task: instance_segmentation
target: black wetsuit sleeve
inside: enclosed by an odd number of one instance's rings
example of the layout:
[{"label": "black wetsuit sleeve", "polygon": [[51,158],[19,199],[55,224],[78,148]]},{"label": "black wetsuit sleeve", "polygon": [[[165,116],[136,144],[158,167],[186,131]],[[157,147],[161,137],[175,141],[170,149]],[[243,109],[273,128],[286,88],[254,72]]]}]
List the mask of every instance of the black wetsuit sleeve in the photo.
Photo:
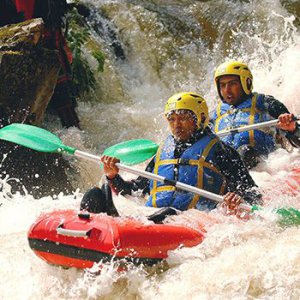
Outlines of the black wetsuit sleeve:
[{"label": "black wetsuit sleeve", "polygon": [[[126,181],[119,175],[115,175],[117,176],[112,179],[107,179],[109,183],[112,188],[117,194],[120,193],[123,195],[130,195],[135,191],[141,190],[144,195],[150,193],[150,180],[146,178],[140,176],[136,179],[130,180],[131,181]],[[155,162],[153,158],[147,166],[145,170],[148,172],[152,172],[153,171]]]},{"label": "black wetsuit sleeve", "polygon": [[[271,96],[265,96],[264,101],[264,106],[267,111],[272,117],[276,119],[282,114],[286,113],[290,113],[283,103],[282,103]],[[300,129],[298,123],[295,132],[289,132],[281,130],[277,130],[279,133],[287,138],[293,147],[295,147],[300,148]]]},{"label": "black wetsuit sleeve", "polygon": [[285,132],[285,136],[289,141],[293,147],[300,148],[300,127],[298,123],[296,123],[297,125],[296,130],[293,132]]},{"label": "black wetsuit sleeve", "polygon": [[235,192],[241,196],[244,200],[250,204],[257,204],[261,203],[262,196],[257,189],[257,185],[256,185],[247,168],[240,157],[237,151],[231,147],[227,145],[222,142],[216,145],[215,160],[216,167],[220,170],[221,173],[225,178],[227,182],[227,192]]},{"label": "black wetsuit sleeve", "polygon": [[290,113],[289,112],[286,106],[278,100],[271,96],[265,94],[263,104],[265,109],[269,114],[272,117],[276,119],[280,116],[279,115],[286,113]]}]

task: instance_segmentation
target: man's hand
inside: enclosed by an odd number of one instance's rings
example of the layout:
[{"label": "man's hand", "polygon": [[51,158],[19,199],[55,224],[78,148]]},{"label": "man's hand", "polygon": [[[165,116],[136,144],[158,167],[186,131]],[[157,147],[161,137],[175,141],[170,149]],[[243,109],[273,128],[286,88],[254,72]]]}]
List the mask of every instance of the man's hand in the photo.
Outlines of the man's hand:
[{"label": "man's hand", "polygon": [[116,165],[116,163],[118,163],[121,161],[119,159],[115,157],[111,157],[106,155],[103,155],[100,160],[103,164],[104,168],[104,172],[106,176],[110,179],[112,179],[119,173],[119,169]]},{"label": "man's hand", "polygon": [[294,132],[296,129],[296,122],[294,119],[294,115],[292,114],[284,113],[286,114],[281,114],[278,118],[279,121],[278,122],[277,126],[279,129],[291,132]]},{"label": "man's hand", "polygon": [[224,195],[223,202],[221,203],[221,207],[226,210],[225,211],[227,215],[231,215],[235,214],[237,217],[242,219],[245,220],[249,219],[249,213],[247,212],[243,209],[239,208],[239,205],[245,202],[242,197],[241,197],[235,193],[231,192],[229,192]]},{"label": "man's hand", "polygon": [[227,192],[229,193],[226,193],[223,199],[224,199],[222,205],[223,207],[227,208],[228,212],[235,213],[239,205],[245,201],[237,194],[232,192]]}]

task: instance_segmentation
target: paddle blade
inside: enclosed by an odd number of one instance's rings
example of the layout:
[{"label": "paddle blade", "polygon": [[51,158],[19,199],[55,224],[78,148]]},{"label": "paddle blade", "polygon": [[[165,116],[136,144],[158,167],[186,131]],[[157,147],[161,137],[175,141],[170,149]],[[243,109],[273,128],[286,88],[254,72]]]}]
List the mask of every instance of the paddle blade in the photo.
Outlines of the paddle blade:
[{"label": "paddle blade", "polygon": [[276,211],[276,212],[280,217],[279,221],[281,225],[286,226],[300,225],[300,211],[293,208],[281,208]]},{"label": "paddle blade", "polygon": [[0,130],[0,139],[15,143],[37,151],[43,152],[47,152],[56,153],[64,151],[73,154],[76,149],[64,145],[60,139],[57,136],[46,130],[38,127],[26,124],[19,124],[15,123],[10,125],[6,126]]},{"label": "paddle blade", "polygon": [[[300,225],[300,211],[290,207],[291,208],[280,208],[274,211],[277,215],[278,213],[278,223],[283,226],[296,226]],[[257,206],[253,205],[255,206],[252,206],[252,211],[258,211],[264,209],[261,207]]]},{"label": "paddle blade", "polygon": [[105,150],[103,154],[106,155],[116,157],[120,159],[123,164],[129,165],[133,165],[138,164],[145,161],[153,156],[157,151],[158,145],[153,142],[149,140],[143,139],[136,139],[138,140],[133,140],[120,143],[110,147]]}]

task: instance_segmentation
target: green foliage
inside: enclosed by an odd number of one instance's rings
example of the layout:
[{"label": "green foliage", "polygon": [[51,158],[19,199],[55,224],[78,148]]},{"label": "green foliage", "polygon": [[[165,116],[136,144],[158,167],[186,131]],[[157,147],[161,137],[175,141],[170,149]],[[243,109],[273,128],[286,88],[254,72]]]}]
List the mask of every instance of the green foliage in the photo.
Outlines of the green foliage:
[{"label": "green foliage", "polygon": [[92,53],[93,57],[97,60],[98,64],[97,70],[100,72],[103,72],[104,68],[105,57],[103,53],[100,51],[93,51]]},{"label": "green foliage", "polygon": [[[67,34],[67,38],[68,42],[73,54],[72,71],[73,75],[73,79],[74,85],[78,95],[90,92],[96,88],[96,81],[94,72],[88,62],[83,53],[85,43],[90,39],[90,31],[86,26],[83,18],[78,12],[76,8],[74,8],[68,12],[68,21],[69,29]],[[99,72],[103,72],[105,58],[104,54],[100,51],[95,50],[91,53],[98,63],[97,70]]]}]

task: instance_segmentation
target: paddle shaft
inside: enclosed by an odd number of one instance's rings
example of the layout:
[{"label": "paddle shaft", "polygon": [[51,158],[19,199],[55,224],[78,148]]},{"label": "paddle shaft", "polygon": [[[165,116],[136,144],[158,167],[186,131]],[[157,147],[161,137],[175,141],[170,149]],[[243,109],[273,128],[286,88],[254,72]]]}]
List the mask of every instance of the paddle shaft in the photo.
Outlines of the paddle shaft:
[{"label": "paddle shaft", "polygon": [[[150,179],[158,181],[178,188],[187,191],[200,195],[215,201],[217,202],[221,202],[223,201],[223,197],[219,195],[194,187],[178,181],[172,180],[170,180],[162,176],[151,173],[146,171],[140,170],[137,169],[129,166],[124,165],[120,163],[116,163],[116,165],[120,170],[128,172],[132,174],[144,177]],[[75,156],[88,159],[99,163],[100,159],[100,157],[95,155],[78,150],[76,150],[74,154]]]},{"label": "paddle shaft", "polygon": [[[0,129],[0,139],[15,143],[37,151],[49,153],[60,153],[64,152],[78,157],[87,159],[95,162],[100,163],[101,157],[81,151],[69,146],[64,145],[58,137],[44,129],[34,126],[26,124],[19,124],[15,123]],[[217,202],[221,202],[224,200],[222,196],[176,181],[167,179],[163,177],[145,171],[141,171],[118,163],[118,167],[122,170],[147,178],[162,182],[168,185],[203,196]],[[147,149],[146,156],[144,156],[135,163],[145,161],[145,157],[149,158],[155,154],[158,146],[151,142],[151,150],[149,153],[149,142],[144,140],[142,147],[135,142],[130,141],[130,146],[129,148],[128,143],[123,143],[113,146],[113,150],[111,154],[112,156],[116,156],[126,161],[128,154],[130,158],[129,162],[132,162],[132,157],[130,155],[135,157],[136,152]],[[280,222],[284,225],[300,225],[300,211],[293,208],[281,208],[275,211],[281,218]],[[242,204],[239,207],[247,211],[254,211],[261,208]],[[129,149],[131,147],[135,148],[133,152]],[[119,155],[114,155],[112,153],[116,153]]]},{"label": "paddle shaft", "polygon": [[[231,129],[229,130],[221,131],[215,134],[219,137],[221,137],[226,136],[230,134],[234,134],[250,130],[254,130],[259,128],[270,127],[275,125],[278,123],[279,119],[274,119],[276,120],[272,120],[264,122],[254,124],[240,127]],[[299,120],[299,116],[293,118],[295,119],[293,120],[297,121]]]},{"label": "paddle shaft", "polygon": [[[204,190],[175,180],[170,180],[165,177],[158,175],[145,171],[140,170],[124,165],[117,163],[117,167],[121,170],[126,171],[133,174],[161,182],[167,185],[170,185],[182,190],[194,193],[195,194],[205,197],[218,203],[222,203],[224,199],[223,196]],[[240,208],[246,211],[252,211],[252,207],[246,204],[240,204],[239,207]]]},{"label": "paddle shaft", "polygon": [[[115,165],[121,170],[136,175],[146,178],[161,182],[167,185],[170,185],[182,190],[190,192],[207,198],[219,203],[223,202],[223,197],[217,194],[201,189],[186,184],[175,180],[170,180],[165,177],[148,172],[147,171],[139,170],[135,168],[121,164],[120,162]],[[78,150],[77,149],[74,153],[75,156],[79,157],[98,162],[100,161],[100,157],[95,155]],[[248,211],[252,211],[251,206],[242,203],[239,207],[244,210]]]}]

